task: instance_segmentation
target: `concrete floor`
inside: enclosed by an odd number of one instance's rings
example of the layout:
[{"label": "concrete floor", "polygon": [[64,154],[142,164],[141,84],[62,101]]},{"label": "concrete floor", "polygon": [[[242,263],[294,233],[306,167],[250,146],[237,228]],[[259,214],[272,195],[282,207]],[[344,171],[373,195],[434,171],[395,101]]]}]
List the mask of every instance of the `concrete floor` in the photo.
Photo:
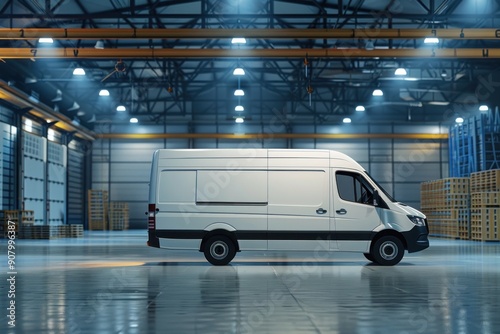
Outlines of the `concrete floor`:
[{"label": "concrete floor", "polygon": [[[430,248],[420,253],[406,254],[401,263],[394,267],[382,267],[369,264],[362,255],[349,253],[247,252],[238,253],[230,266],[212,267],[199,252],[171,251],[146,247],[146,231],[125,231],[121,232],[86,232],[85,238],[52,240],[17,240],[15,296],[16,327],[9,330],[7,314],[9,284],[2,278],[0,285],[1,320],[0,333],[451,333],[500,333],[500,244],[436,239],[432,239]],[[3,238],[0,242],[2,254],[2,277],[6,276],[7,241]]]}]

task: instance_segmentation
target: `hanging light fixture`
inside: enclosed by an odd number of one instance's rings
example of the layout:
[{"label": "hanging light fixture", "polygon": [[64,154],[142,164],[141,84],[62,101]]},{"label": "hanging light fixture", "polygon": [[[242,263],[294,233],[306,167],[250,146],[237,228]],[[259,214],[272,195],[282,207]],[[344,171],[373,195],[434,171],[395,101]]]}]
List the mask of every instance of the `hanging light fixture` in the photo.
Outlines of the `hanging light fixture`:
[{"label": "hanging light fixture", "polygon": [[39,43],[46,44],[53,44],[53,39],[49,37],[42,37],[40,38],[39,39]]},{"label": "hanging light fixture", "polygon": [[123,105],[118,105],[116,109],[116,111],[117,111],[121,112],[126,111],[126,107]]},{"label": "hanging light fixture", "polygon": [[378,89],[375,89],[372,93],[373,96],[383,96],[383,92],[382,90],[377,88]]},{"label": "hanging light fixture", "polygon": [[76,67],[73,71],[73,75],[76,76],[85,76],[86,74],[84,69],[80,67]]},{"label": "hanging light fixture", "polygon": [[244,111],[244,107],[242,105],[238,105],[235,107],[235,111],[240,112]]},{"label": "hanging light fixture", "polygon": [[130,123],[135,123],[133,124],[138,123],[138,119],[134,117],[132,118],[130,118]]},{"label": "hanging light fixture", "polygon": [[244,118],[242,117],[236,117],[235,119],[235,123],[242,124],[240,123],[244,123]]},{"label": "hanging light fixture", "polygon": [[407,72],[405,68],[398,68],[396,69],[394,74],[397,76],[406,76],[407,74]]},{"label": "hanging light fixture", "polygon": [[245,72],[243,68],[239,67],[238,67],[234,69],[233,74],[233,75],[237,76],[241,76],[245,75]]},{"label": "hanging light fixture", "polygon": [[343,120],[343,123],[348,124],[352,122],[351,118],[347,117],[346,116]]},{"label": "hanging light fixture", "polygon": [[110,94],[108,90],[106,89],[101,89],[99,93],[99,96],[109,96]]},{"label": "hanging light fixture", "polygon": [[361,112],[365,111],[365,107],[362,105],[358,105],[357,107],[356,105],[355,111]]},{"label": "hanging light fixture", "polygon": [[245,94],[243,90],[241,89],[236,89],[234,92],[234,96],[244,96]]},{"label": "hanging light fixture", "polygon": [[243,37],[234,37],[233,39],[232,37],[231,43],[234,44],[246,44],[246,39]]}]

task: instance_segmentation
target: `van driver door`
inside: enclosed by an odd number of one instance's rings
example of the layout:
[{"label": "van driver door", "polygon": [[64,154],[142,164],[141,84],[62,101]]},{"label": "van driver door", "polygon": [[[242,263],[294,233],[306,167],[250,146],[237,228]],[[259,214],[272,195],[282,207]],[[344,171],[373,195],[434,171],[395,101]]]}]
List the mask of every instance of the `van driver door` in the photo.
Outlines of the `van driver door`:
[{"label": "van driver door", "polygon": [[334,222],[332,225],[332,239],[337,241],[337,246],[340,251],[359,251],[368,252],[370,243],[371,232],[381,223],[381,219],[378,213],[377,207],[374,206],[374,188],[362,174],[352,170],[344,170],[331,168],[332,195],[333,204],[332,213]]}]

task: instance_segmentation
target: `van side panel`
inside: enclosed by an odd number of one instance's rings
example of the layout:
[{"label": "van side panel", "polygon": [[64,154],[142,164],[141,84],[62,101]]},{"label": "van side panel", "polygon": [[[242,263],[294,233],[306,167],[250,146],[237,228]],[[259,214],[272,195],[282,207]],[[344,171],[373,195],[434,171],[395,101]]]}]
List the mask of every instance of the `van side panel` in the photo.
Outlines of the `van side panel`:
[{"label": "van side panel", "polygon": [[[312,169],[308,168],[300,169],[291,166],[302,166],[311,164],[310,159],[280,159],[271,163],[271,159],[269,164],[282,165],[280,169],[270,169],[268,186],[269,198],[268,212],[269,238],[268,244],[270,250],[315,250],[319,245],[321,239],[327,240],[330,229],[329,216],[330,203],[329,196],[329,169]],[[328,159],[319,159],[313,163],[324,162],[328,163]],[[330,249],[327,244],[326,249]]]}]

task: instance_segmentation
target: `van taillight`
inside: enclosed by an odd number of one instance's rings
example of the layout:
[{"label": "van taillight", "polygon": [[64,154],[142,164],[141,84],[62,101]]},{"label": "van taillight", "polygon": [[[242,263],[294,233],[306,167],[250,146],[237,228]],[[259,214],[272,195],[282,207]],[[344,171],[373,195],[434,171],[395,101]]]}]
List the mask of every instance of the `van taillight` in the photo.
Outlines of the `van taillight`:
[{"label": "van taillight", "polygon": [[156,212],[156,208],[155,204],[149,204],[148,209],[148,229],[151,230],[155,230],[156,228],[156,217],[155,219]]}]

